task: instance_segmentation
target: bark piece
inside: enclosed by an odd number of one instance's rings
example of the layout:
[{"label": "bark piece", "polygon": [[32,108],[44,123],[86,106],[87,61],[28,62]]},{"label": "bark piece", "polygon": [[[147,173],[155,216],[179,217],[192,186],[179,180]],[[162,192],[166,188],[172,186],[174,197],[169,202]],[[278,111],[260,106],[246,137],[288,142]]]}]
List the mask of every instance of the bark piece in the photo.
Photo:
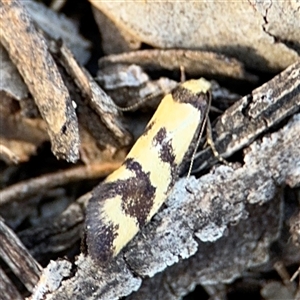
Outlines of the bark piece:
[{"label": "bark piece", "polygon": [[114,137],[118,142],[122,146],[127,146],[131,142],[131,138],[129,134],[125,129],[121,122],[120,123],[121,118],[120,114],[111,98],[108,96],[94,80],[90,74],[82,67],[79,66],[69,49],[66,46],[62,45],[58,50],[63,63],[65,67],[69,74],[73,77],[81,92],[89,102],[89,104],[99,116],[104,124],[110,130]]},{"label": "bark piece", "polygon": [[34,287],[38,281],[41,273],[42,268],[29,253],[19,239],[10,228],[5,225],[2,219],[0,219],[0,255],[1,257],[11,269],[14,273],[22,282],[31,293]]},{"label": "bark piece", "polygon": [[32,196],[36,194],[40,191],[46,192],[51,188],[67,184],[72,182],[77,181],[88,179],[92,179],[106,176],[112,172],[119,167],[120,163],[112,163],[102,164],[104,163],[96,165],[81,166],[58,172],[51,174],[47,174],[40,177],[17,183],[8,187],[0,192],[0,206],[5,204],[11,201],[21,201]]},{"label": "bark piece", "polygon": [[120,64],[137,64],[144,68],[152,70],[159,70],[163,69],[172,70],[178,70],[182,67],[186,73],[192,76],[199,76],[199,74],[205,77],[211,78],[212,77],[216,79],[221,78],[230,77],[234,79],[255,82],[257,81],[257,77],[245,71],[242,63],[235,59],[211,52],[192,50],[143,50],[139,51],[131,52],[106,56],[99,60],[99,68],[107,67],[113,64],[119,63]]},{"label": "bark piece", "polygon": [[105,90],[109,90],[127,87],[138,87],[150,80],[149,79],[149,76],[144,72],[142,68],[138,65],[133,64],[129,65],[119,64],[117,63],[112,65],[105,68],[100,69],[97,74],[97,80]]},{"label": "bark piece", "polygon": [[71,273],[71,267],[72,267],[71,263],[65,260],[60,260],[56,262],[52,261],[51,261],[48,266],[44,269],[39,281],[35,288],[33,295],[31,298],[33,300],[44,299],[44,297],[48,292],[52,292],[56,290],[60,285],[62,280],[66,277],[68,277]]},{"label": "bark piece", "polygon": [[140,48],[141,42],[137,40],[127,32],[124,32],[119,28],[108,18],[99,10],[92,6],[94,16],[98,26],[103,41],[102,46],[105,53],[110,54],[126,52],[131,50],[135,50]]},{"label": "bark piece", "polygon": [[52,150],[57,157],[73,162],[77,161],[79,154],[78,150],[79,144],[79,139],[77,119],[74,109],[72,105],[69,93],[63,81],[55,63],[52,57],[49,53],[44,39],[36,30],[26,10],[20,2],[16,0],[7,0],[1,2],[1,27],[6,29],[0,32],[1,42],[7,50],[12,60],[21,74],[39,109],[48,127],[48,133],[50,137],[52,145]]},{"label": "bark piece", "polygon": [[171,92],[178,84],[176,81],[163,77],[162,77],[157,80],[150,80],[149,76],[145,73],[141,67],[137,65],[126,65],[117,63],[110,66],[105,67],[98,71],[97,80],[106,91],[114,100],[115,103],[119,106],[122,111],[129,111],[131,112],[141,108],[145,110],[151,109],[152,111],[156,109],[163,96]]},{"label": "bark piece", "polygon": [[[244,147],[260,135],[266,132],[279,123],[300,110],[300,61],[289,67],[271,80],[253,91],[250,95],[247,95],[230,107],[219,119],[214,127],[215,136],[214,140],[215,146],[219,154],[226,158]],[[200,170],[211,166],[218,160],[211,153],[211,148],[206,148],[198,153],[195,162],[195,169]]]},{"label": "bark piece", "polygon": [[[254,0],[232,1],[228,2],[214,1],[209,3],[201,1],[187,2],[169,1],[158,2],[125,1],[121,2],[89,0],[107,18],[109,23],[113,23],[115,27],[119,29],[118,33],[121,38],[107,38],[108,34],[104,32],[104,43],[111,43],[105,47],[111,53],[121,52],[127,48],[136,49],[138,43],[145,43],[157,48],[173,48],[198,49],[218,52],[238,59],[246,64],[249,68],[262,71],[277,71],[282,70],[298,60],[300,51],[299,47],[300,33],[298,29],[299,14],[300,13],[298,1],[260,1]],[[104,21],[102,17],[102,25],[98,30],[107,30],[103,25]]]},{"label": "bark piece", "polygon": [[72,52],[79,63],[83,65],[89,60],[90,56],[90,51],[91,43],[82,37],[79,32],[79,25],[75,21],[71,20],[64,15],[56,12],[48,8],[44,4],[34,1],[28,0],[24,2],[24,4],[32,19],[37,25],[40,29],[53,39],[57,40],[62,39],[67,46]]},{"label": "bark piece", "polygon": [[14,285],[2,269],[1,267],[0,270],[0,284],[1,296],[3,300],[10,300],[12,299],[17,300],[23,300],[23,298],[18,291]]},{"label": "bark piece", "polygon": [[26,247],[35,258],[42,261],[47,257],[52,257],[61,253],[69,249],[73,249],[74,246],[83,235],[83,230],[84,214],[82,208],[78,202],[70,204],[65,211],[55,218],[43,223],[42,225],[25,229],[17,234]]}]

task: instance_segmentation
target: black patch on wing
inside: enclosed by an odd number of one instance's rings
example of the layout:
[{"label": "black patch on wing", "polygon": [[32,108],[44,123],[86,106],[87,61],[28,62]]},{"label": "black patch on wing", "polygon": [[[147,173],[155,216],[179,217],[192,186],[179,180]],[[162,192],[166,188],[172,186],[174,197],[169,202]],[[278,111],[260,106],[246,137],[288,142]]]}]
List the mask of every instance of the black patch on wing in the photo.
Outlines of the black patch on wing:
[{"label": "black patch on wing", "polygon": [[207,101],[210,96],[209,92],[204,93],[202,91],[198,93],[193,93],[187,89],[181,86],[179,86],[173,90],[172,95],[174,100],[181,103],[186,103],[190,104],[199,110],[200,110],[203,116],[208,106]]},{"label": "black patch on wing", "polygon": [[178,168],[176,163],[175,162],[175,158],[174,150],[173,148],[171,139],[169,139],[167,135],[167,131],[165,127],[162,127],[157,133],[154,137],[153,140],[154,145],[159,149],[159,156],[162,161],[169,164],[170,166],[170,173],[171,181],[168,187],[168,192],[169,192],[175,183],[178,176]]},{"label": "black patch on wing", "polygon": [[106,261],[112,257],[114,251],[113,242],[118,233],[118,225],[111,222],[107,224],[107,220],[103,220],[102,211],[102,206],[105,201],[114,201],[114,197],[118,195],[121,196],[123,213],[128,215],[131,217],[136,219],[139,227],[145,225],[148,216],[153,206],[156,188],[151,183],[149,177],[149,173],[145,173],[142,169],[141,165],[133,159],[129,157],[124,163],[128,169],[136,173],[131,177],[124,180],[117,180],[113,182],[102,183],[93,190],[92,197],[89,202],[87,208],[86,221],[87,229],[87,239],[88,249],[91,256],[97,260]]},{"label": "black patch on wing", "polygon": [[119,182],[119,186],[121,187],[120,194],[118,194],[122,196],[122,207],[124,212],[130,216],[136,218],[138,222],[140,227],[145,225],[148,216],[153,206],[155,196],[156,188],[151,184],[150,177],[150,173],[145,173],[142,169],[141,164],[131,158],[125,160],[124,164],[125,164],[127,168],[135,173],[135,176],[123,181],[121,179]]},{"label": "black patch on wing", "polygon": [[162,127],[153,138],[153,141],[156,147],[158,144],[160,147],[159,156],[162,161],[168,163],[172,166],[174,165],[175,158],[174,151],[172,146],[172,142],[171,140],[167,138],[167,132],[165,127]]},{"label": "black patch on wing", "polygon": [[[119,225],[111,223],[107,224],[103,222],[100,213],[99,206],[99,202],[97,198],[92,197],[89,202],[87,208],[86,215],[87,237],[87,241],[88,251],[92,258],[97,261],[106,263],[105,262],[109,261],[112,257],[114,252],[113,242],[116,236],[118,231]],[[101,190],[101,186],[100,188],[97,190]]]},{"label": "black patch on wing", "polygon": [[150,173],[145,173],[142,169],[142,165],[132,158],[127,158],[123,164],[125,165],[127,169],[133,171],[135,175],[123,180],[117,180],[113,182],[102,183],[93,190],[93,196],[89,203],[91,203],[96,200],[100,206],[102,201],[113,201],[113,198],[119,195],[122,200],[122,208],[124,213],[136,219],[140,227],[145,225],[148,216],[153,206],[156,189],[150,182]]}]

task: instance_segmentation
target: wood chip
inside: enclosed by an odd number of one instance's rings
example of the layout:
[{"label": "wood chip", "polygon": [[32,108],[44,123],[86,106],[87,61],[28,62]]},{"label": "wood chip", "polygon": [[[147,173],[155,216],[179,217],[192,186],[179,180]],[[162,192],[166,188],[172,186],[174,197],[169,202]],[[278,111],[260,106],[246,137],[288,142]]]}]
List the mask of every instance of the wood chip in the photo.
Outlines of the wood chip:
[{"label": "wood chip", "polygon": [[139,65],[126,65],[117,63],[101,69],[97,75],[97,80],[106,91],[114,100],[114,101],[122,111],[128,111],[132,112],[142,108],[143,110],[156,109],[162,98],[173,90],[178,84],[177,82],[168,78],[162,77],[157,80],[150,80],[149,76],[145,72]]},{"label": "wood chip", "polygon": [[106,56],[99,60],[99,69],[114,64],[137,64],[145,68],[152,70],[159,70],[163,69],[172,70],[179,70],[182,66],[185,72],[191,76],[201,76],[215,79],[229,77],[240,80],[244,80],[252,82],[257,82],[257,77],[245,71],[242,63],[235,59],[211,52],[192,50],[143,50],[138,51]]},{"label": "wood chip", "polygon": [[0,267],[0,289],[2,294],[1,296],[3,300],[12,300],[10,299],[18,300],[22,300],[24,299],[18,291],[10,279]]},{"label": "wood chip", "polygon": [[0,206],[5,204],[11,201],[21,201],[34,195],[39,193],[40,191],[47,192],[47,190],[57,186],[61,186],[68,183],[81,180],[92,179],[106,176],[112,172],[120,166],[120,163],[102,163],[100,164],[91,165],[85,166],[81,166],[58,172],[52,174],[48,174],[12,185],[0,191]]},{"label": "wood chip", "polygon": [[74,109],[72,105],[69,93],[63,81],[55,63],[52,57],[49,53],[44,39],[35,29],[29,15],[23,5],[18,0],[7,0],[2,2],[0,17],[0,26],[6,29],[0,31],[1,42],[9,53],[10,57],[21,74],[38,107],[43,118],[46,122],[48,127],[48,133],[51,140],[53,153],[58,157],[73,162],[77,161],[79,157],[79,139],[77,119]]},{"label": "wood chip", "polygon": [[[300,61],[289,67],[271,80],[253,91],[250,95],[247,95],[230,107],[219,119],[214,127],[214,140],[215,146],[219,154],[226,158],[230,156],[250,143],[261,134],[266,132],[282,121],[287,119],[292,115],[300,110]],[[198,152],[195,162],[195,167],[198,171],[213,165],[218,160],[212,155],[210,147]]]},{"label": "wood chip", "polygon": [[65,67],[69,74],[73,77],[81,92],[89,102],[90,105],[98,115],[106,126],[111,132],[121,146],[127,146],[131,141],[131,137],[124,127],[121,122],[121,117],[120,113],[112,100],[101,88],[95,81],[92,77],[84,68],[79,66],[69,49],[66,46],[62,45],[56,50],[59,51],[60,57]]},{"label": "wood chip", "polygon": [[[126,51],[140,49],[143,43],[159,49],[198,49],[220,53],[237,59],[245,64],[250,69],[265,72],[277,72],[283,70],[293,63],[299,60],[299,48],[300,32],[298,27],[299,13],[299,2],[295,0],[291,1],[260,1],[256,0],[244,1],[212,1],[208,3],[204,1],[150,1],[144,2],[137,0],[120,2],[116,1],[109,1],[89,0],[99,14],[98,19],[98,26],[103,40],[104,50],[108,53],[120,53]],[[209,64],[208,69],[215,67]]]},{"label": "wood chip", "polygon": [[39,279],[41,272],[42,268],[35,260],[30,254],[15,234],[10,228],[6,226],[1,217],[0,220],[0,255],[1,257],[11,269],[14,273],[22,282],[31,293],[34,287],[37,283]]}]

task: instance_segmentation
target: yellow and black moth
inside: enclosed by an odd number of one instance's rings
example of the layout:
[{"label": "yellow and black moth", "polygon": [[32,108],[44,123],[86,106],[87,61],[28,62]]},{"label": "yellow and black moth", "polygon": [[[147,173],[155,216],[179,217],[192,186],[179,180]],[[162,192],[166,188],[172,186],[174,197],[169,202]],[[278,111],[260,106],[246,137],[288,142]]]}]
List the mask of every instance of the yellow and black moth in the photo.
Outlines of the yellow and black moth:
[{"label": "yellow and black moth", "polygon": [[164,202],[175,183],[184,164],[190,157],[193,151],[193,146],[206,119],[210,94],[210,83],[201,77],[197,80],[190,80],[180,85],[169,94],[164,97],[141,137],[137,140],[120,168],[115,171],[94,189],[87,207],[86,220],[87,240],[88,252],[94,260],[103,263],[117,255],[122,249],[153,216],[159,209]]}]

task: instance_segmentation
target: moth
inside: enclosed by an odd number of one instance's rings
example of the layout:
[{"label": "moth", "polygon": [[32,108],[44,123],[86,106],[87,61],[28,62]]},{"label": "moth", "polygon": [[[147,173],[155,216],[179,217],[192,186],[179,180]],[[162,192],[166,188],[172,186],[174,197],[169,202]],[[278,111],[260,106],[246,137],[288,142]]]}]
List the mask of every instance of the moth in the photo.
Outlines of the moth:
[{"label": "moth", "polygon": [[148,223],[164,202],[169,194],[186,162],[192,155],[198,135],[206,120],[210,97],[210,83],[201,77],[197,80],[190,80],[181,84],[163,98],[156,111],[146,127],[144,132],[133,146],[122,165],[94,189],[87,207],[86,218],[86,231],[88,252],[94,260],[100,263],[105,263],[117,255],[138,232],[142,227]]}]

